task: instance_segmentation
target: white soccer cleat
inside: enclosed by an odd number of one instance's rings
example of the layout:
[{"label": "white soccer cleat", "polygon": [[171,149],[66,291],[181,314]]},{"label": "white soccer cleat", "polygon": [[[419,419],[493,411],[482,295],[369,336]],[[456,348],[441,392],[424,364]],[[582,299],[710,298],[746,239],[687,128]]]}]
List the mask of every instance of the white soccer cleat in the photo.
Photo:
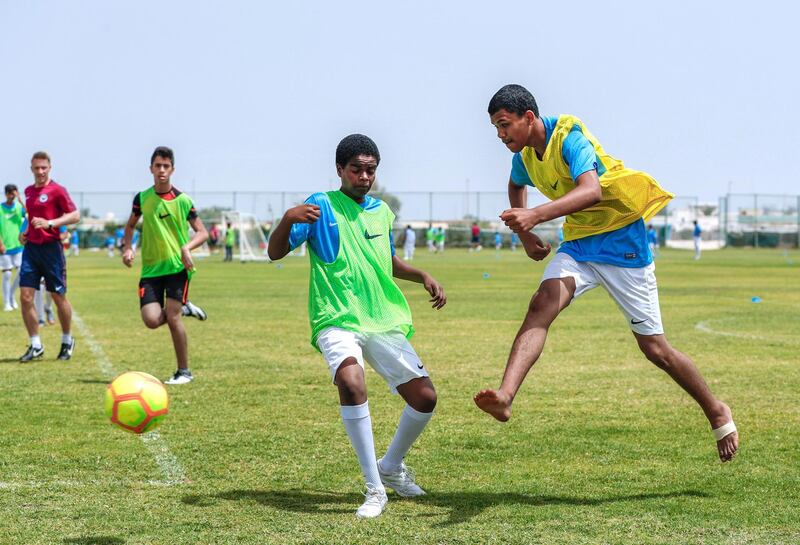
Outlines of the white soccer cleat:
[{"label": "white soccer cleat", "polygon": [[370,483],[367,483],[364,503],[360,506],[356,512],[356,516],[360,519],[371,518],[377,517],[381,515],[388,501],[388,498],[384,490],[379,489]]},{"label": "white soccer cleat", "polygon": [[177,385],[186,384],[193,381],[193,375],[189,372],[184,370],[178,369],[172,377],[164,381],[164,384],[171,385]]},{"label": "white soccer cleat", "polygon": [[4,307],[4,311],[6,312],[10,312],[14,310],[14,307],[10,304],[6,304]]},{"label": "white soccer cleat", "polygon": [[382,458],[377,461],[378,470],[382,483],[387,487],[392,488],[396,493],[402,497],[413,497],[425,495],[425,491],[415,483],[415,477],[414,472],[401,462],[400,466],[393,472],[385,472],[382,467]]}]

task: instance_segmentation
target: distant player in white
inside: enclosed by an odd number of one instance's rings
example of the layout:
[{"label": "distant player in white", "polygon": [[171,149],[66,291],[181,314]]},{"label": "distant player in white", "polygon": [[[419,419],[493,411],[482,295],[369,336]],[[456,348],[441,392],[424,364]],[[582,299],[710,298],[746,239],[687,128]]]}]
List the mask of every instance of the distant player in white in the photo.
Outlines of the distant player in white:
[{"label": "distant player in white", "polygon": [[415,248],[416,238],[416,234],[409,224],[407,225],[405,230],[404,245],[404,260],[409,261],[413,260]]},{"label": "distant player in white", "polygon": [[699,260],[701,256],[701,235],[702,231],[699,225],[697,220],[694,220],[693,238],[694,244],[695,254],[694,259]]}]

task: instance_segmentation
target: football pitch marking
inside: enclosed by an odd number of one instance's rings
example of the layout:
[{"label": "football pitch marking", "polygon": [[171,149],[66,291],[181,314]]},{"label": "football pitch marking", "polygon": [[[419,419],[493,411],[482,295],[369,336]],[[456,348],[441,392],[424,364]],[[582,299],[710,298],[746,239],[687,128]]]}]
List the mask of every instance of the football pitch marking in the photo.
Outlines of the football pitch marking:
[{"label": "football pitch marking", "polygon": [[702,321],[695,324],[695,329],[705,333],[722,336],[744,339],[791,345],[797,345],[798,343],[776,338],[755,335],[744,333],[731,332],[714,329],[708,324],[712,321]]},{"label": "football pitch marking", "polygon": [[[138,436],[158,466],[164,478],[160,480],[147,481],[151,484],[172,485],[188,482],[184,469],[176,457],[169,449],[165,441],[157,431],[139,435]],[[73,308],[72,319],[81,335],[93,354],[104,377],[110,381],[118,374],[99,342],[96,341],[88,328]]]}]

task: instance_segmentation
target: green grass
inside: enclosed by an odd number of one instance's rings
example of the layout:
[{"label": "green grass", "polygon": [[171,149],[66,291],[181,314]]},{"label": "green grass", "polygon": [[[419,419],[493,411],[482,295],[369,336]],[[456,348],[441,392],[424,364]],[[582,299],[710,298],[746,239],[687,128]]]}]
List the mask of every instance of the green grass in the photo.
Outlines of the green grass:
[{"label": "green grass", "polygon": [[[210,313],[208,322],[187,321],[195,384],[171,388],[171,411],[159,433],[186,473],[186,482],[169,484],[145,442],[112,426],[103,415],[104,374],[85,337],[77,334],[77,353],[70,363],[55,362],[60,333],[53,327],[44,328],[45,360],[26,366],[15,363],[27,341],[18,313],[0,313],[0,414],[4,415],[0,447],[0,543],[165,544],[233,543],[562,544],[795,544],[800,542],[800,319],[800,270],[779,251],[730,250],[707,252],[695,263],[689,252],[665,251],[657,262],[664,325],[673,344],[694,358],[715,393],[731,405],[743,440],[739,456],[731,464],[719,464],[710,431],[698,407],[667,376],[641,357],[622,315],[603,291],[594,290],[575,302],[554,324],[544,352],[515,402],[514,419],[501,425],[476,409],[470,397],[479,389],[499,384],[508,349],[544,267],[518,253],[485,251],[477,255],[455,250],[438,257],[421,250],[416,264],[429,270],[446,286],[449,304],[441,313],[429,309],[421,286],[402,282],[413,309],[417,333],[413,341],[440,392],[435,418],[407,458],[429,495],[411,502],[392,495],[386,513],[375,521],[356,521],[354,511],[360,502],[360,471],[339,419],[337,397],[321,357],[308,344],[306,259],[287,258],[281,265],[202,262],[191,288],[192,299]],[[69,263],[69,296],[77,313],[118,372],[137,369],[165,379],[175,367],[168,330],[149,331],[140,322],[136,290],[138,273],[101,254],[86,253]],[[387,447],[403,405],[371,370],[367,376],[378,453]]]}]

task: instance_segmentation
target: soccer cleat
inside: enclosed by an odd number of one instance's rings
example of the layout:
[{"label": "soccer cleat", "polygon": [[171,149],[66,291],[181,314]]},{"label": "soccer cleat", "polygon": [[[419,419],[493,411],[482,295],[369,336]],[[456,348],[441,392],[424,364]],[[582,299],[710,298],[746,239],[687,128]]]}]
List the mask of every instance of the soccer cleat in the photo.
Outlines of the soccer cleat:
[{"label": "soccer cleat", "polygon": [[28,348],[24,355],[20,357],[20,362],[25,363],[29,362],[35,359],[39,359],[43,356],[44,352],[43,346],[38,347],[34,347],[30,344]]},{"label": "soccer cleat", "polygon": [[186,370],[178,369],[171,378],[164,381],[164,384],[173,385],[177,385],[189,383],[193,380],[193,376],[190,371]]},{"label": "soccer cleat", "polygon": [[4,311],[6,312],[10,312],[14,310],[14,307],[10,304],[6,304],[4,307]]},{"label": "soccer cleat", "polygon": [[382,483],[393,490],[402,497],[413,497],[425,495],[425,491],[415,483],[415,477],[414,472],[401,462],[400,466],[393,472],[385,472],[381,466],[382,458],[377,461],[378,470]]},{"label": "soccer cleat", "polygon": [[199,306],[195,305],[188,300],[183,307],[183,315],[188,316],[197,317],[200,321],[204,321],[207,319],[207,315],[205,311],[201,308]]},{"label": "soccer cleat", "polygon": [[367,483],[364,503],[360,506],[356,512],[356,515],[359,519],[372,518],[378,517],[383,511],[388,501],[388,498],[384,490],[381,490],[375,487],[371,483]]},{"label": "soccer cleat", "polygon": [[57,360],[66,361],[70,360],[75,346],[75,340],[76,339],[72,338],[70,343],[62,343],[59,354],[57,357]]}]

